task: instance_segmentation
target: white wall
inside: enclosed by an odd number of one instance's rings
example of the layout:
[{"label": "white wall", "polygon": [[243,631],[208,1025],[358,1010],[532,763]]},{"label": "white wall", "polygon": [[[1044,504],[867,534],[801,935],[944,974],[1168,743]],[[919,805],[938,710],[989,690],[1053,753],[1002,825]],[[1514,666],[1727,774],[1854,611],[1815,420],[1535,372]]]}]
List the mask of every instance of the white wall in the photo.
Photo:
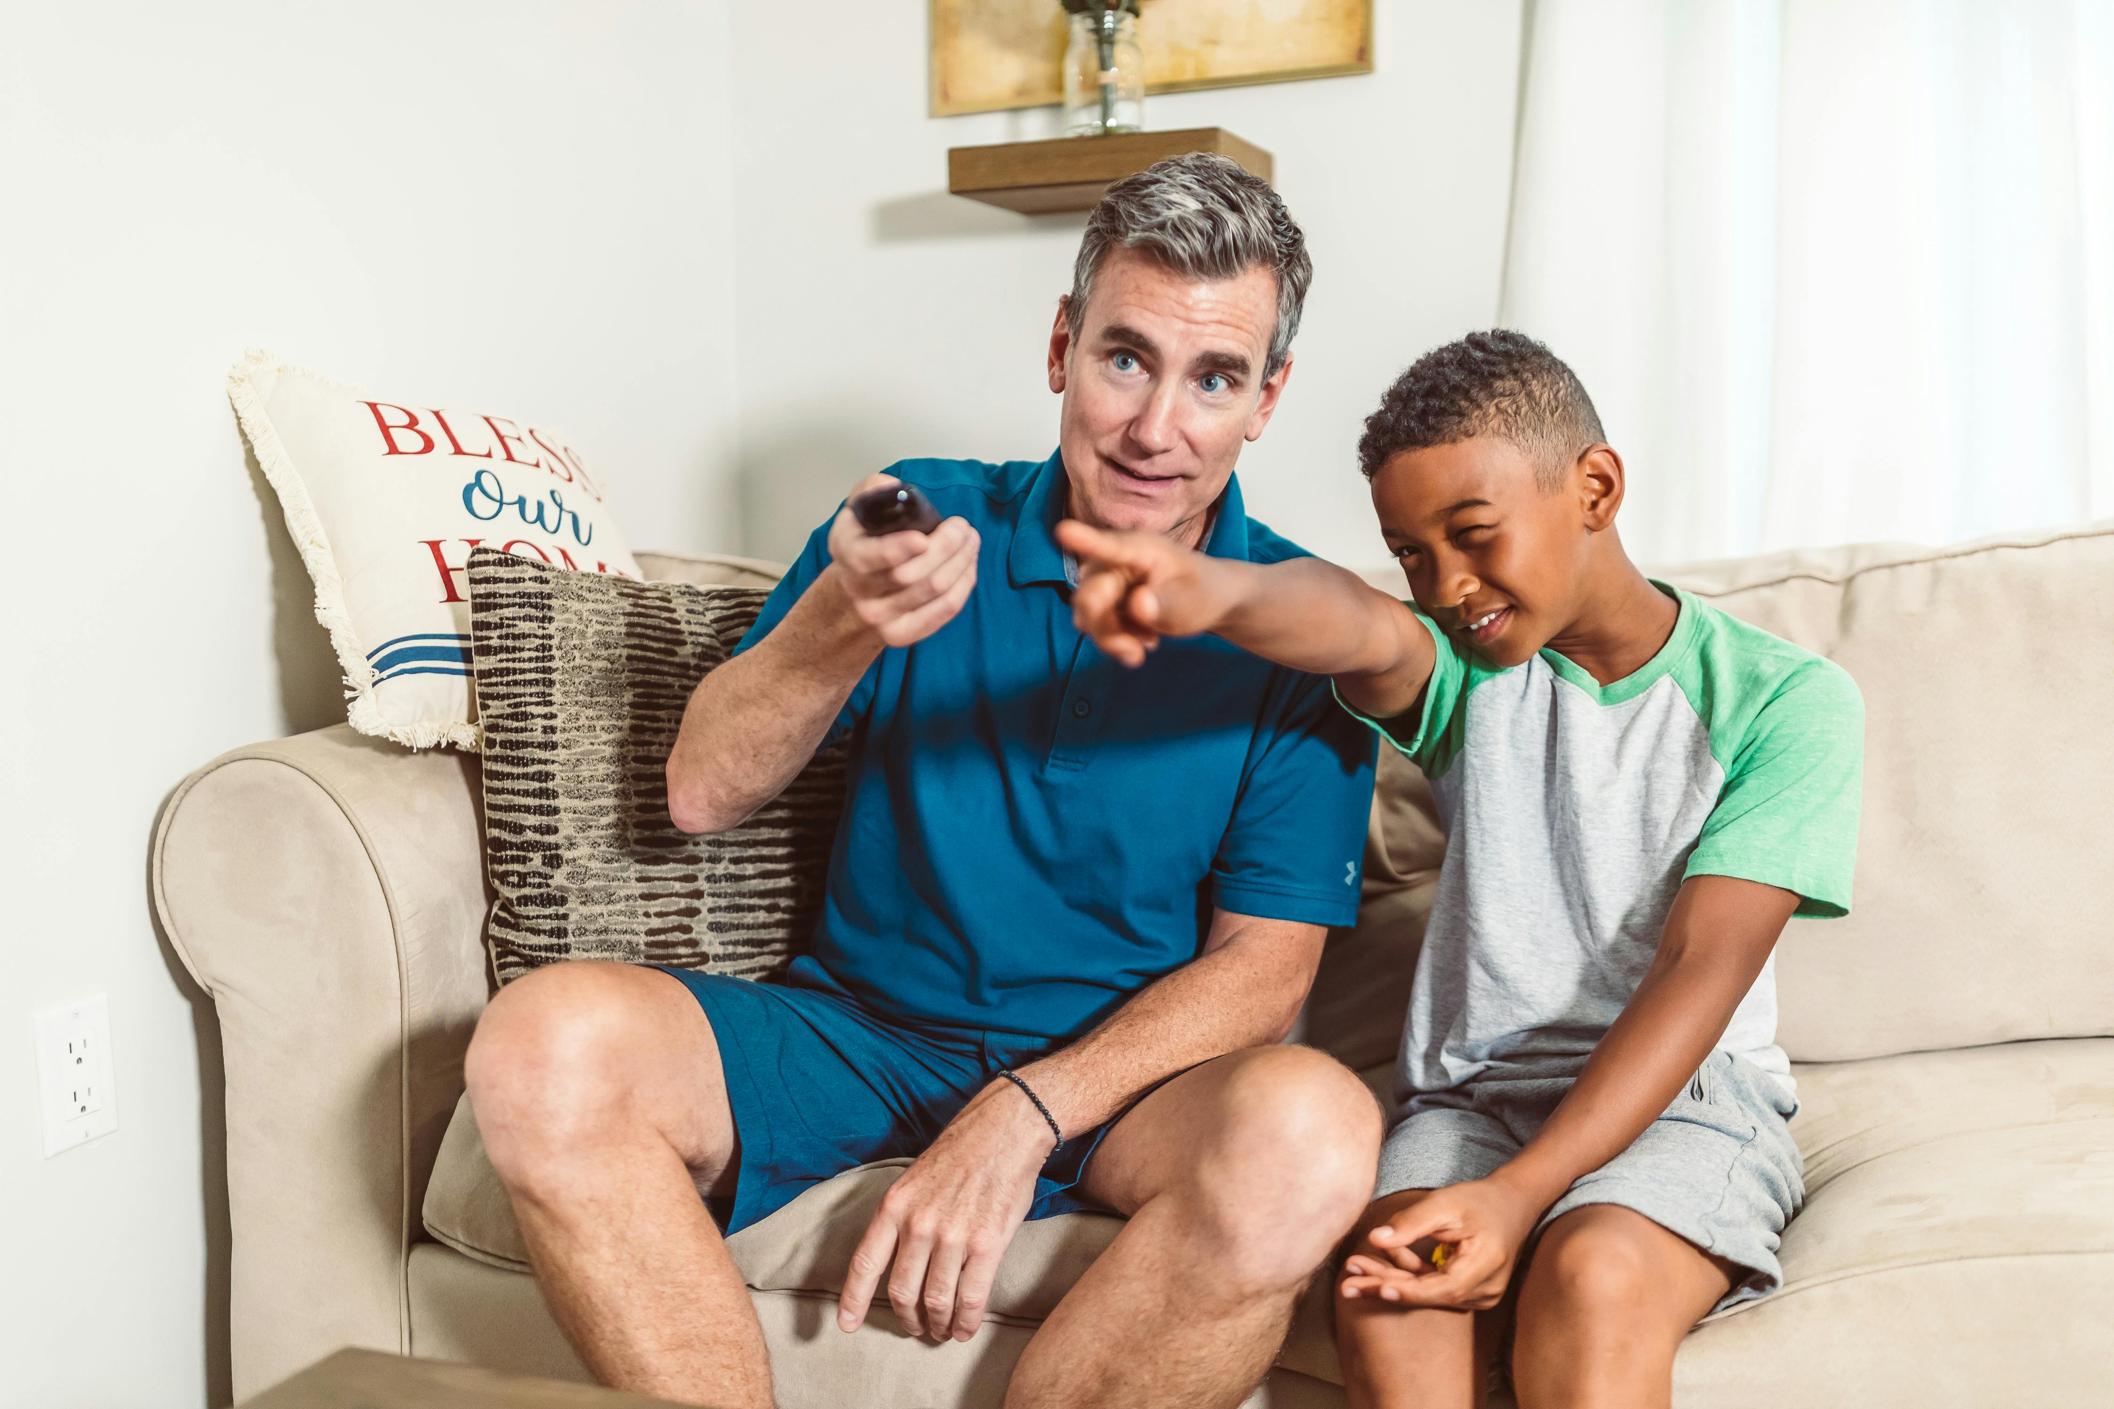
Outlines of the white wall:
[{"label": "white wall", "polygon": [[[250,344],[405,397],[470,402],[562,425],[591,456],[638,545],[788,554],[853,478],[903,455],[1043,456],[1055,441],[1057,407],[1042,383],[1043,344],[1083,217],[1023,218],[944,195],[946,147],[1050,132],[1052,112],[927,119],[925,0],[827,5],[456,0],[315,7],[255,0],[59,5],[0,0],[0,463],[5,469],[9,625],[0,735],[15,743],[0,808],[0,1205],[8,1225],[0,1287],[0,1401],[55,1409],[225,1402],[225,1238],[217,1155],[217,1033],[152,929],[144,861],[155,810],[180,776],[224,749],[341,718],[334,673],[274,503],[245,460],[221,387],[226,367]],[[1255,512],[1314,549],[1361,563],[1379,556],[1351,447],[1382,386],[1416,352],[1493,317],[1503,236],[1516,76],[1519,1],[1380,0],[1376,75],[1153,99],[1150,126],[1223,125],[1276,153],[1280,186],[1307,230],[1318,269],[1287,402],[1241,465]],[[30,1013],[92,990],[110,993],[121,1124],[116,1135],[48,1162],[41,1157]]]},{"label": "white wall", "polygon": [[[726,492],[733,431],[725,11],[712,4],[388,3],[324,6],[233,0],[78,5],[4,2],[0,16],[0,458],[5,467],[6,684],[0,1043],[0,1403],[41,1407],[195,1406],[225,1400],[224,1267],[206,1232],[220,1221],[212,1111],[201,1112],[201,1063],[210,1092],[215,1038],[157,941],[146,902],[146,842],[159,803],[181,775],[226,748],[341,718],[333,673],[273,501],[246,466],[222,378],[253,343],[383,391],[545,419],[573,433],[642,537],[704,546],[734,511]],[[30,1013],[90,990],[110,993],[120,1130],[48,1162],[41,1156]]]},{"label": "white wall", "polygon": [[[743,5],[734,18],[741,465],[747,541],[752,551],[788,556],[854,480],[901,456],[924,455],[1041,459],[1056,445],[1057,404],[1044,382],[1044,351],[1057,297],[1066,291],[1084,215],[1029,218],[945,195],[947,147],[1054,135],[1055,109],[938,120],[926,117],[924,0],[830,7],[826,47],[810,6]],[[1385,561],[1353,448],[1386,383],[1421,351],[1494,319],[1503,251],[1517,77],[1520,7],[1517,1],[1379,0],[1374,75],[1150,97],[1147,127],[1223,126],[1275,155],[1276,183],[1308,236],[1316,271],[1285,400],[1263,439],[1245,450],[1239,467],[1251,511],[1314,551],[1361,565]]]}]

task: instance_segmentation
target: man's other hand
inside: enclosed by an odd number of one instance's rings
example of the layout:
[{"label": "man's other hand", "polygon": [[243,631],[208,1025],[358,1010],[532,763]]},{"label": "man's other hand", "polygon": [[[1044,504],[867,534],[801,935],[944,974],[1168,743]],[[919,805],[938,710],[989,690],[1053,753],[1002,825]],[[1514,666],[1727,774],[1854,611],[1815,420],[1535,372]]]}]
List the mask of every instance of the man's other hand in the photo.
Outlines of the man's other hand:
[{"label": "man's other hand", "polygon": [[1054,1144],[1048,1124],[1017,1088],[1001,1079],[981,1090],[888,1190],[853,1256],[839,1304],[838,1324],[846,1332],[858,1330],[885,1275],[887,1299],[907,1332],[936,1341],[969,1341],[982,1325],[999,1262],[1032,1205],[1037,1177]]}]

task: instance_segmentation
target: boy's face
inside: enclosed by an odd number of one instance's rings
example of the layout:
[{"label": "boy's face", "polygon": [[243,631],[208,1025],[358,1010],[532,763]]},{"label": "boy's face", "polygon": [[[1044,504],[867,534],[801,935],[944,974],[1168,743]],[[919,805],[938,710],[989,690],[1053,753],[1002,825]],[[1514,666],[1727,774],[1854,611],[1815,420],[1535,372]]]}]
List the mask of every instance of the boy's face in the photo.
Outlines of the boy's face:
[{"label": "boy's face", "polygon": [[1372,476],[1371,494],[1389,550],[1402,564],[1415,604],[1458,641],[1495,666],[1522,664],[1577,619],[1590,557],[1592,532],[1598,519],[1581,460],[1567,467],[1562,485],[1550,492],[1540,487],[1535,458],[1506,440],[1483,435],[1445,445],[1397,452]]}]

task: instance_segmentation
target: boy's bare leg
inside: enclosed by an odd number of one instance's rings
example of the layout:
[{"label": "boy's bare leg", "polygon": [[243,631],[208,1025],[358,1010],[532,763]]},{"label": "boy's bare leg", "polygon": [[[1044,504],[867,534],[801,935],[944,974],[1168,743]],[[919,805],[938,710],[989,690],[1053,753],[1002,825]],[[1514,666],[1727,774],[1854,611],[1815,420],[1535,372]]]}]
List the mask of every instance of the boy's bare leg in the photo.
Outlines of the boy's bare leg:
[{"label": "boy's bare leg", "polygon": [[[1333,1298],[1339,1354],[1351,1409],[1480,1409],[1492,1345],[1486,1344],[1496,1314],[1429,1308],[1407,1308],[1369,1295],[1347,1300],[1339,1295]],[[1345,1244],[1346,1251],[1384,1257],[1366,1242],[1368,1232],[1432,1192],[1428,1190],[1407,1190],[1373,1201]]]},{"label": "boy's bare leg", "polygon": [[1665,1409],[1670,1406],[1673,1358],[1686,1333],[1723,1298],[1738,1273],[1732,1264],[1709,1255],[1633,1210],[1613,1205],[1589,1205],[1564,1215],[1548,1227],[1527,1271],[1518,1304],[1512,1375],[1521,1409],[1589,1409],[1602,1405],[1634,1409]]},{"label": "boy's bare leg", "polygon": [[512,1199],[539,1286],[555,1318],[596,1378],[611,1386],[726,1409],[770,1409],[771,1393],[765,1343],[743,1283],[700,1196],[729,1189],[736,1147],[716,1040],[700,1005],[678,980],[658,971],[623,964],[574,962],[541,968],[502,989],[481,1019],[466,1060],[466,1081],[486,1151]]},{"label": "boy's bare leg", "polygon": [[1087,1409],[1097,1406],[1203,1409],[1237,1405],[1266,1373],[1285,1335],[1295,1301],[1369,1197],[1380,1137],[1380,1110],[1351,1072],[1310,1048],[1279,1046],[1237,1051],[1182,1074],[1144,1099],[1110,1131],[1091,1165],[1082,1192],[1130,1217],[1124,1228],[1046,1320],[1017,1364],[1005,1403],[1009,1409]]}]

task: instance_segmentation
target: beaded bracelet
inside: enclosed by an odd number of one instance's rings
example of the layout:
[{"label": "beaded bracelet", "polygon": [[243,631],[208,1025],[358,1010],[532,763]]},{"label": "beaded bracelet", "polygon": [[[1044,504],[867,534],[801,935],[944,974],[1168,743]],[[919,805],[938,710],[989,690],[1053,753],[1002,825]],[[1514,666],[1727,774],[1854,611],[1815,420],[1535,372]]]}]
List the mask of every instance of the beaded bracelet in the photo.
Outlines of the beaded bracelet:
[{"label": "beaded bracelet", "polygon": [[1064,1145],[1064,1138],[1061,1128],[1051,1112],[1023,1078],[1009,1068],[1000,1070],[997,1075],[1011,1082],[1028,1098],[1049,1126],[1056,1143],[1053,1153]]}]

